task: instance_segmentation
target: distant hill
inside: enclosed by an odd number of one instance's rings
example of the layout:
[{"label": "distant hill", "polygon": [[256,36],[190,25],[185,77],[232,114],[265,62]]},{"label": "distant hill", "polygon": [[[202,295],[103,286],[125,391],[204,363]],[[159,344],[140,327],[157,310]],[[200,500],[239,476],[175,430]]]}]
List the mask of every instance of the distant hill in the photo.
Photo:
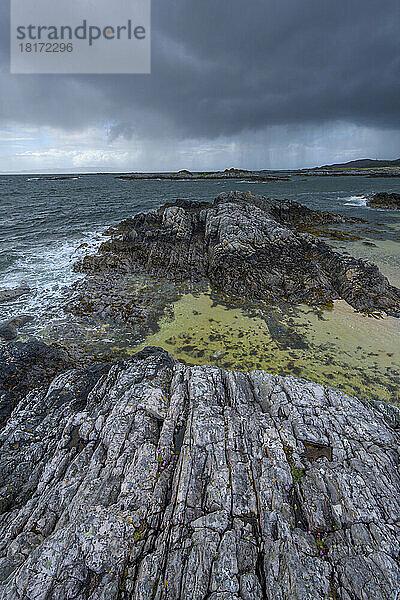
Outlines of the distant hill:
[{"label": "distant hill", "polygon": [[400,167],[400,158],[390,161],[386,160],[362,159],[352,161],[345,163],[341,163],[321,166],[314,169],[327,169],[366,168],[375,168],[396,167]]}]

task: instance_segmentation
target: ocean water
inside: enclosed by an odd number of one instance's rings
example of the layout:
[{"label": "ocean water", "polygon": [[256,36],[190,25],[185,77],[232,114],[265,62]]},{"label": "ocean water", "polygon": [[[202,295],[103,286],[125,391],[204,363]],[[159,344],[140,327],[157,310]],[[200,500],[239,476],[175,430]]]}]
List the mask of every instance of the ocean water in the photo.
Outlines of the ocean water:
[{"label": "ocean water", "polygon": [[[296,176],[287,182],[209,181],[127,181],[115,179],[115,175],[94,175],[90,174],[67,180],[43,180],[33,175],[0,176],[0,289],[17,286],[24,279],[36,292],[11,303],[0,304],[0,320],[22,313],[34,314],[36,320],[24,328],[22,335],[46,336],[42,332],[50,323],[65,320],[61,305],[69,286],[81,276],[72,272],[73,263],[85,252],[92,252],[103,239],[102,234],[107,227],[139,212],[156,208],[173,199],[211,200],[219,193],[236,189],[278,198],[292,198],[310,207],[365,219],[367,223],[348,226],[350,231],[363,236],[364,240],[329,242],[340,250],[376,262],[392,283],[400,287],[400,218],[397,212],[372,209],[366,206],[366,195],[382,191],[400,193],[400,180],[392,178],[342,177],[318,177]],[[390,319],[377,321],[363,318],[338,304],[332,315],[310,319],[308,308],[300,307],[292,327],[295,331],[308,337],[308,349],[294,348],[291,356],[275,352],[274,358],[262,361],[268,343],[268,332],[260,333],[257,329],[257,350],[238,360],[234,358],[236,350],[227,353],[211,345],[201,358],[195,355],[211,331],[202,323],[200,336],[183,345],[180,340],[174,345],[168,332],[172,316],[161,326],[159,337],[140,340],[137,346],[157,341],[189,362],[211,362],[239,368],[241,363],[248,369],[262,367],[279,372],[290,373],[334,384],[339,388],[341,380],[347,392],[353,388],[343,370],[346,364],[354,369],[353,382],[359,381],[364,371],[372,380],[382,376],[381,390],[370,396],[397,401],[391,388],[399,382],[400,360],[400,320]],[[200,315],[216,313],[212,328],[219,319],[224,344],[229,346],[229,329],[238,334],[238,328],[228,324],[230,318],[238,317],[234,307],[226,313],[226,306],[214,301],[210,305],[204,297],[195,295],[177,306],[175,311],[181,327],[185,320],[182,310],[197,302]],[[321,349],[329,347],[330,362],[323,359],[318,363],[317,353],[310,350],[310,344]],[[106,343],[111,335],[107,327],[103,334],[97,330],[96,336]],[[332,366],[332,356],[342,360],[336,370]],[[379,360],[374,357],[373,344],[379,344]],[[196,347],[194,353],[181,351],[184,346]],[[328,380],[322,376],[330,363]],[[246,328],[248,323],[244,317],[241,327]],[[114,349],[117,341],[110,338],[110,343]],[[361,387],[353,384],[354,393]],[[329,333],[337,340],[329,341]]]}]

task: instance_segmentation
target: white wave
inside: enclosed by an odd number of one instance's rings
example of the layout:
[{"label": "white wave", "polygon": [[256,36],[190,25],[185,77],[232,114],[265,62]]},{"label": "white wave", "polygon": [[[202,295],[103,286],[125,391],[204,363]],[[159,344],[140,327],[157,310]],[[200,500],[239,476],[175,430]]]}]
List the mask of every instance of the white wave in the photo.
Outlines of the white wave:
[{"label": "white wave", "polygon": [[69,289],[72,284],[84,276],[73,271],[73,265],[80,258],[86,254],[94,253],[97,247],[107,238],[98,230],[83,233],[81,238],[49,243],[45,246],[32,248],[26,251],[25,255],[21,257],[5,272],[0,275],[0,289],[14,288],[20,285],[22,281],[26,282],[31,289],[30,293],[12,302],[0,304],[1,320],[23,313],[32,314],[36,319],[29,329],[34,328],[43,323],[42,319],[45,318],[46,323],[60,317],[62,313],[61,307],[62,301],[71,293]]},{"label": "white wave", "polygon": [[254,184],[263,183],[263,181],[259,180],[240,180],[236,182],[240,184]]},{"label": "white wave", "polygon": [[358,207],[367,206],[367,197],[363,195],[356,195],[348,197],[347,197],[342,200],[345,200],[344,204],[350,206],[354,206]]}]

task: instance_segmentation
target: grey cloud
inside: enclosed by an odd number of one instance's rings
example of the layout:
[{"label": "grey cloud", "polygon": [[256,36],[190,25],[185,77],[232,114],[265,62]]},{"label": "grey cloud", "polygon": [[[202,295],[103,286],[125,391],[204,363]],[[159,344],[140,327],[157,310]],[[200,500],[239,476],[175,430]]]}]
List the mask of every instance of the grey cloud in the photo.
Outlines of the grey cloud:
[{"label": "grey cloud", "polygon": [[118,122],[110,124],[107,133],[108,139],[111,143],[119,137],[120,137],[126,140],[131,140],[134,135],[134,129],[132,125],[128,123],[124,122]]},{"label": "grey cloud", "polygon": [[339,121],[385,129],[400,129],[400,5],[398,0],[338,0],[334,2],[321,0],[153,0],[153,66],[151,76],[12,76],[8,74],[8,18],[6,6],[1,8],[1,28],[0,120],[4,123],[12,121],[70,129],[80,129],[97,123],[110,123],[108,136],[112,142],[119,136],[128,140],[134,135],[150,138],[205,139],[234,136],[246,131],[257,131],[273,125],[322,125]]}]

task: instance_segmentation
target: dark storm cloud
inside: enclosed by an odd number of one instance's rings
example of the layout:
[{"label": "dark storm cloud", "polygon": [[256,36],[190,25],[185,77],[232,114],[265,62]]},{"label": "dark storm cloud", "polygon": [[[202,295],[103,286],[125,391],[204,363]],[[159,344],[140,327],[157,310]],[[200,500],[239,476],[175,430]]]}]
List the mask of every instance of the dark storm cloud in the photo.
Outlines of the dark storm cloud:
[{"label": "dark storm cloud", "polygon": [[12,76],[8,74],[8,15],[2,6],[0,118],[4,124],[10,121],[75,129],[109,122],[109,139],[139,135],[154,138],[169,135],[184,138],[209,138],[234,135],[246,130],[258,130],[270,125],[293,124],[321,124],[340,120],[380,128],[400,128],[400,3],[396,0],[254,0],[153,0],[153,62],[151,76]]}]

